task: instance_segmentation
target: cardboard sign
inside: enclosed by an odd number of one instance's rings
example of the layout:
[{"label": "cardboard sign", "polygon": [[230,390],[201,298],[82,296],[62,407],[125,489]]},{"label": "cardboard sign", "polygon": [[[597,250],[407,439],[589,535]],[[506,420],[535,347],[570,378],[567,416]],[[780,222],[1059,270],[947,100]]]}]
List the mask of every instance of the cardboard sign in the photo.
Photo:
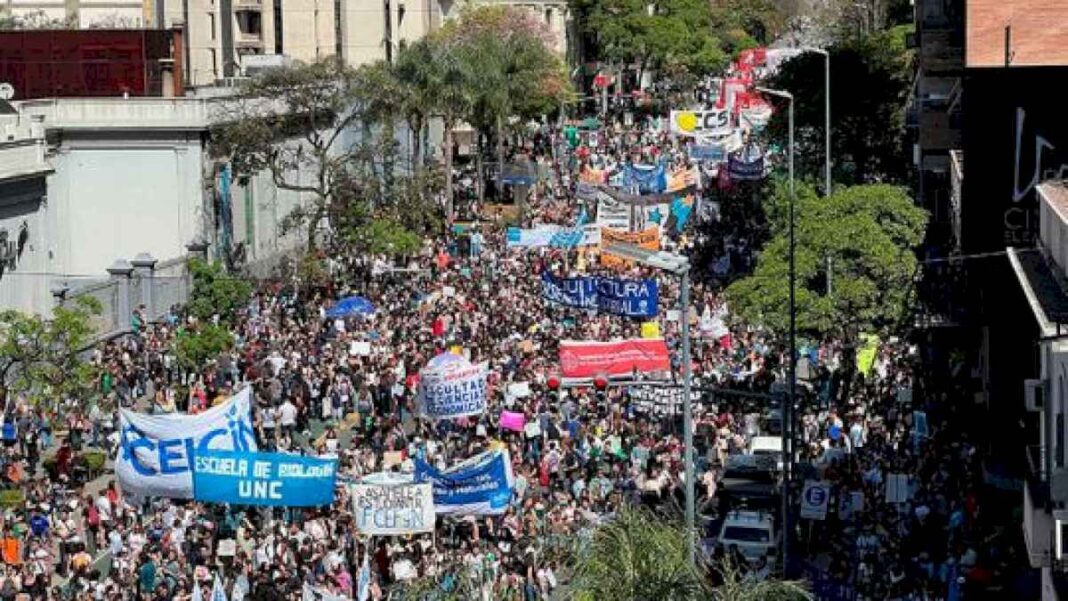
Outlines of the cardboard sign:
[{"label": "cardboard sign", "polygon": [[401,535],[433,531],[435,524],[435,510],[433,505],[431,484],[378,484],[361,483],[352,486],[352,493],[355,522],[360,533],[372,535]]}]

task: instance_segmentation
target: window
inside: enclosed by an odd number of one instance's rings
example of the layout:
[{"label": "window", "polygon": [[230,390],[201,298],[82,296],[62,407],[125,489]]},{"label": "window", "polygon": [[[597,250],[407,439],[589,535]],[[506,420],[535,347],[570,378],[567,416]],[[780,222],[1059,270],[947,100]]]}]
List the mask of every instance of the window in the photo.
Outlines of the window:
[{"label": "window", "polygon": [[217,78],[219,75],[217,59],[216,51],[213,47],[207,51],[209,51],[212,73],[213,77]]},{"label": "window", "polygon": [[210,38],[213,42],[217,38],[217,34],[215,24],[215,17],[214,13],[208,13],[207,16],[208,20],[208,24],[207,28],[210,33]]},{"label": "window", "polygon": [[274,25],[275,46],[274,53],[279,55],[283,54],[283,27],[282,4],[282,0],[275,0],[273,3]]}]

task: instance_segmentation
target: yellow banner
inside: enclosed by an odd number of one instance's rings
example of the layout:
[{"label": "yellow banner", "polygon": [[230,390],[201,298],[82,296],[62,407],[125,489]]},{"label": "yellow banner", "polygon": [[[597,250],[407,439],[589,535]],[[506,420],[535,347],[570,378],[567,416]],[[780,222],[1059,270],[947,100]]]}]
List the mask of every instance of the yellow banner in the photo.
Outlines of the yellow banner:
[{"label": "yellow banner", "polygon": [[651,339],[660,338],[660,327],[658,322],[654,321],[642,322],[640,332],[642,338]]},{"label": "yellow banner", "polygon": [[632,265],[630,261],[611,254],[605,251],[606,245],[611,244],[629,244],[638,246],[645,249],[655,251],[660,249],[660,235],[659,226],[655,225],[639,232],[628,232],[616,230],[609,228],[601,228],[601,265],[611,267]]}]

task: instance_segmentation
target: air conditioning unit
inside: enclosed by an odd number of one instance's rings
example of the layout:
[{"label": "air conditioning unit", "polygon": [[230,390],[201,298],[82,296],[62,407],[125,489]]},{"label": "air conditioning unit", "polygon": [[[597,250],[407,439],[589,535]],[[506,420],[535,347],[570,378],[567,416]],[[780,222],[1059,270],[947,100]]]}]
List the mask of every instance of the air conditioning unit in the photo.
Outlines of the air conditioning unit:
[{"label": "air conditioning unit", "polygon": [[1025,382],[1025,403],[1027,411],[1040,412],[1044,410],[1045,398],[1045,389],[1044,380],[1040,379],[1027,379]]}]

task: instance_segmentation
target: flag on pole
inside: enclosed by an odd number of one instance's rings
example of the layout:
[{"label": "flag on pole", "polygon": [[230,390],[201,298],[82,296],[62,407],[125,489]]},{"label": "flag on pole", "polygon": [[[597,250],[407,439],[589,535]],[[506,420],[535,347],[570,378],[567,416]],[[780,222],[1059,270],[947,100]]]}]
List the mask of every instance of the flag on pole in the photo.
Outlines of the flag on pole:
[{"label": "flag on pole", "polygon": [[211,601],[228,601],[228,598],[225,592],[222,579],[218,573],[216,573],[213,587],[211,595]]}]

